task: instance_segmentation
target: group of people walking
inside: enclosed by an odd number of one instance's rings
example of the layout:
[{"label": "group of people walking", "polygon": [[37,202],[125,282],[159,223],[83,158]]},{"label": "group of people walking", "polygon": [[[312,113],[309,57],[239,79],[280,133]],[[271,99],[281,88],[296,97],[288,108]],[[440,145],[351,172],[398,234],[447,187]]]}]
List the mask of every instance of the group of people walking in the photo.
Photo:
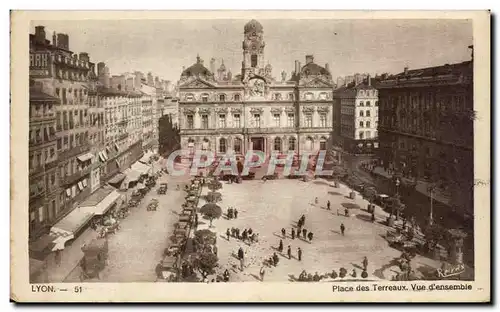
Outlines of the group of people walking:
[{"label": "group of people walking", "polygon": [[237,219],[238,215],[238,210],[234,208],[231,207],[227,209],[227,218],[230,219]]},{"label": "group of people walking", "polygon": [[242,231],[238,228],[234,228],[229,229],[229,227],[226,231],[227,240],[229,241],[231,237],[245,241],[243,242],[248,241],[251,243],[259,241],[258,240],[258,233],[255,232],[251,229],[253,228],[245,229]]}]

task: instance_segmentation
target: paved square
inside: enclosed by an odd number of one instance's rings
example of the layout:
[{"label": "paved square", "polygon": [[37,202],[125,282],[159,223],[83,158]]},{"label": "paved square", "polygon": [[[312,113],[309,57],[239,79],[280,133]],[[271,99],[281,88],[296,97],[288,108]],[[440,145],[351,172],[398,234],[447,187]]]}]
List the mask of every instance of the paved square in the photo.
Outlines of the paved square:
[{"label": "paved square", "polygon": [[[293,281],[304,269],[309,273],[325,274],[334,270],[338,273],[341,267],[347,268],[349,275],[355,268],[359,279],[361,271],[360,267],[364,256],[368,257],[369,263],[368,268],[369,280],[390,279],[399,269],[388,264],[393,259],[400,256],[401,252],[389,247],[383,236],[389,228],[378,223],[373,224],[370,220],[370,215],[366,211],[367,202],[358,195],[355,200],[347,198],[350,190],[342,184],[339,188],[332,187],[330,182],[320,179],[308,182],[286,179],[265,181],[245,181],[241,184],[233,184],[223,183],[223,188],[219,191],[222,195],[222,201],[218,203],[223,210],[224,217],[214,221],[211,230],[218,232],[218,241],[219,271],[223,272],[226,268],[232,270],[231,281],[259,281],[259,272],[264,259],[268,258],[275,252],[281,257],[277,267],[266,268],[265,281]],[[250,245],[231,237],[228,242],[225,233],[227,228],[232,227],[246,229],[251,228],[259,234],[259,242]],[[306,219],[304,228],[315,233],[312,242],[290,237],[291,229],[303,213]],[[412,262],[415,270],[422,266],[438,268],[439,262],[418,255]],[[239,271],[239,261],[232,255],[237,253],[239,247],[243,247],[246,257],[244,272]],[[229,220],[225,217],[226,209],[231,206],[238,210],[238,218]],[[287,237],[283,239],[284,251],[281,255],[276,249],[281,238],[281,227],[286,229]],[[344,217],[344,205],[357,204],[361,209],[350,209],[350,217]],[[385,220],[387,214],[377,207],[376,212],[378,221]],[[289,260],[285,252],[290,244],[293,258]],[[297,260],[297,247],[303,250],[302,261]],[[340,235],[340,223],[345,225],[346,231],[345,236]],[[208,221],[203,220],[198,229],[208,227]],[[331,210],[326,210],[327,199],[331,201]],[[319,200],[318,205],[313,204],[317,196]],[[200,199],[200,207],[204,204],[204,200]],[[204,189],[202,195],[209,191]]]}]

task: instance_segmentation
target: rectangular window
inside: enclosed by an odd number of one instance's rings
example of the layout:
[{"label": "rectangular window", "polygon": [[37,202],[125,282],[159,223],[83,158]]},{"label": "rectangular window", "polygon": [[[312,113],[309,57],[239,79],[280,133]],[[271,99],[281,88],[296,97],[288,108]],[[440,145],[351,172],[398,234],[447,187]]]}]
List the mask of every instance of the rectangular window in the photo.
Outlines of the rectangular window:
[{"label": "rectangular window", "polygon": [[260,128],[261,126],[261,121],[260,114],[254,114],[255,127]]},{"label": "rectangular window", "polygon": [[327,121],[326,114],[320,114],[320,127],[327,127]]},{"label": "rectangular window", "polygon": [[201,116],[202,118],[202,128],[204,129],[208,129],[209,127],[208,115],[203,115]]},{"label": "rectangular window", "polygon": [[273,114],[274,123],[275,127],[280,127],[280,114]]},{"label": "rectangular window", "polygon": [[304,127],[308,128],[312,127],[312,114],[305,114],[304,119]]},{"label": "rectangular window", "polygon": [[224,114],[220,114],[219,117],[219,128],[226,128],[226,115]]},{"label": "rectangular window", "polygon": [[294,127],[295,125],[295,115],[292,113],[288,113],[287,118],[287,122],[288,122],[287,126],[290,127]]},{"label": "rectangular window", "polygon": [[41,223],[45,220],[44,219],[45,215],[44,217],[45,211],[43,210],[45,210],[43,206],[41,207],[39,207],[38,211],[39,223]]},{"label": "rectangular window", "polygon": [[193,129],[194,127],[194,119],[193,115],[188,115],[186,116],[187,122],[187,128],[189,129]]},{"label": "rectangular window", "polygon": [[251,55],[251,67],[255,68],[256,67],[257,67],[258,56],[256,55]]},{"label": "rectangular window", "polygon": [[234,114],[233,117],[233,127],[238,128],[242,127],[241,126],[241,123],[240,114]]},{"label": "rectangular window", "polygon": [[62,104],[67,104],[67,95],[66,90],[64,87],[62,90]]}]

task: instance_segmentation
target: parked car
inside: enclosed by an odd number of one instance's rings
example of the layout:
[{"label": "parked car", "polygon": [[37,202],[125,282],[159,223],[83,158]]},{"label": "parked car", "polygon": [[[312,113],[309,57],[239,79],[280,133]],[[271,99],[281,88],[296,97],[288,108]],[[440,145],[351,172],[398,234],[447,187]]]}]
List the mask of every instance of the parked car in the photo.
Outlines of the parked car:
[{"label": "parked car", "polygon": [[167,183],[161,183],[158,189],[157,188],[157,193],[160,194],[166,194],[168,188]]}]

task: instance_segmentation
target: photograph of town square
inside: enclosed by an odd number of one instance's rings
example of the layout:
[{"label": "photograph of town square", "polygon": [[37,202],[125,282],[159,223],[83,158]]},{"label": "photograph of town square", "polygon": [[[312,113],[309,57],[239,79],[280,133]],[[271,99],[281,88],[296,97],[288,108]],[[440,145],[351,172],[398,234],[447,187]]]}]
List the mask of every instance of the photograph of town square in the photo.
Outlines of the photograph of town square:
[{"label": "photograph of town square", "polygon": [[33,21],[29,38],[29,269],[31,283],[122,282],[329,282],[352,281],[474,280],[474,132],[473,73],[474,51],[471,20],[398,20],[208,19],[204,20],[171,20]]}]

